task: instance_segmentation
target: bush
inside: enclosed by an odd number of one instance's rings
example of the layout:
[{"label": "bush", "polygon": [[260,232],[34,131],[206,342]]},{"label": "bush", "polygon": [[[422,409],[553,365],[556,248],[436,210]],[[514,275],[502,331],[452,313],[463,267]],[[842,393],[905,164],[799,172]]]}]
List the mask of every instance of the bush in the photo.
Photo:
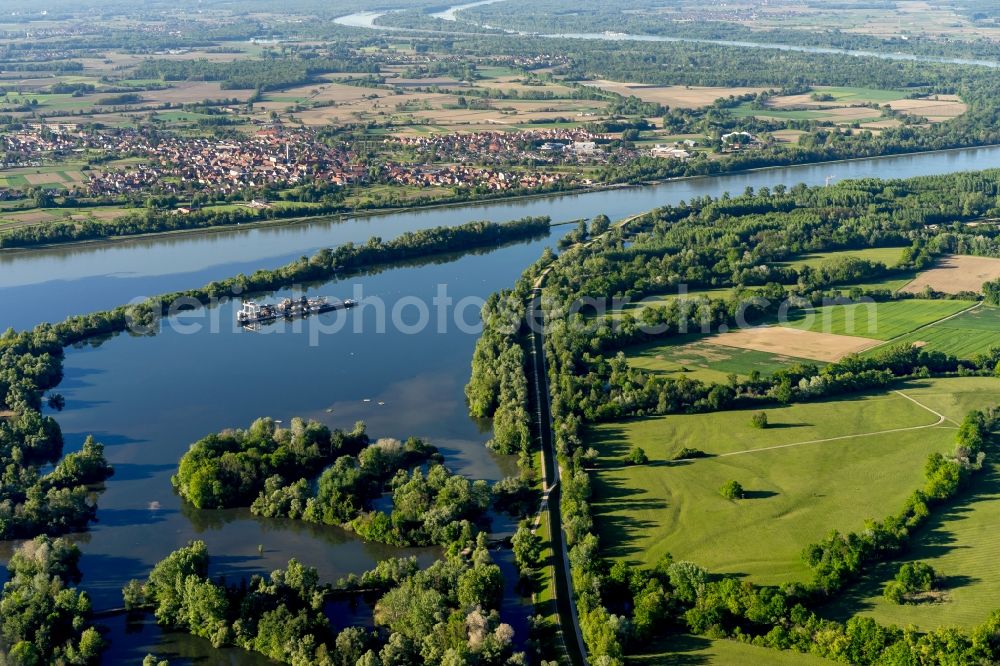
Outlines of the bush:
[{"label": "bush", "polygon": [[723,485],[720,489],[720,493],[724,498],[731,499],[741,499],[744,495],[744,490],[741,484],[735,480],[730,480]]},{"label": "bush", "polygon": [[923,562],[906,563],[901,566],[894,580],[887,584],[884,591],[885,598],[891,602],[897,604],[915,603],[921,593],[930,592],[934,587],[938,577],[933,567]]},{"label": "bush", "polygon": [[982,289],[986,303],[995,306],[1000,306],[1000,279],[996,280],[990,281],[983,283]]},{"label": "bush", "polygon": [[757,429],[764,429],[768,427],[768,417],[765,412],[761,411],[753,414],[750,421],[752,426]]},{"label": "bush", "polygon": [[681,449],[678,453],[674,455],[672,459],[676,461],[683,460],[708,457],[708,454],[698,449],[685,447]]},{"label": "bush", "polygon": [[627,463],[635,465],[642,465],[648,463],[648,457],[644,450],[637,446],[630,447],[630,449],[626,457]]}]

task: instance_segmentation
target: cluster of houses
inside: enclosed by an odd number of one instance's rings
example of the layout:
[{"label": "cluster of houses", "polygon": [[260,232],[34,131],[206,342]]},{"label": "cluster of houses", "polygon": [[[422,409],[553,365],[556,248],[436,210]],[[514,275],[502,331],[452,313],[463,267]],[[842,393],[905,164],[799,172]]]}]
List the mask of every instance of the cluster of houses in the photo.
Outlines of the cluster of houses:
[{"label": "cluster of houses", "polygon": [[389,181],[397,184],[421,186],[475,187],[500,192],[515,189],[535,189],[561,181],[562,175],[555,173],[521,172],[510,170],[483,168],[458,165],[444,167],[425,167],[416,169],[393,166],[388,168],[387,175]]},{"label": "cluster of houses", "polygon": [[694,153],[691,150],[699,144],[691,138],[671,144],[655,144],[650,151],[651,156],[659,158],[670,159],[676,159],[684,161],[692,157]]},{"label": "cluster of houses", "polygon": [[55,125],[31,124],[25,130],[0,133],[0,149],[4,152],[1,168],[9,168],[38,165],[40,155],[65,155],[85,149],[81,146],[81,137],[76,125]]},{"label": "cluster of houses", "polygon": [[[128,153],[143,156],[143,163],[105,170],[99,174],[93,174],[87,185],[88,194],[95,196],[122,194],[155,187],[161,192],[206,191],[218,196],[227,196],[250,188],[273,187],[282,188],[317,182],[345,185],[366,181],[370,173],[366,166],[358,163],[352,151],[346,146],[329,146],[318,140],[311,130],[275,127],[261,130],[247,137],[222,140],[211,138],[162,135],[132,141],[127,145]],[[120,153],[125,146],[107,146]]]},{"label": "cluster of houses", "polygon": [[516,132],[488,131],[469,133],[455,133],[413,137],[403,137],[387,139],[387,143],[415,149],[423,158],[442,161],[489,163],[504,163],[529,159],[550,162],[583,161],[595,161],[605,154],[598,142],[606,142],[608,137],[580,129],[541,129]]},{"label": "cluster of houses", "polygon": [[721,139],[723,148],[723,152],[734,152],[749,148],[760,146],[762,142],[754,135],[745,131],[736,131],[721,135]]},{"label": "cluster of houses", "polygon": [[[36,159],[42,156],[49,158],[74,152],[95,151],[112,158],[140,158],[123,164],[88,170],[86,182],[75,184],[71,191],[75,196],[116,197],[148,192],[166,193],[209,192],[215,196],[228,196],[256,188],[284,188],[313,183],[343,186],[374,181],[399,185],[485,188],[492,191],[537,188],[557,182],[561,176],[528,170],[462,164],[449,149],[466,156],[492,150],[513,151],[515,145],[505,133],[468,137],[450,136],[425,145],[436,154],[439,149],[441,160],[421,160],[414,164],[385,161],[375,165],[362,163],[349,144],[326,145],[310,129],[290,129],[278,126],[263,129],[245,137],[224,140],[129,130],[84,132],[74,129],[39,127],[2,137],[8,153]],[[572,133],[544,132],[538,140],[584,138]]]}]

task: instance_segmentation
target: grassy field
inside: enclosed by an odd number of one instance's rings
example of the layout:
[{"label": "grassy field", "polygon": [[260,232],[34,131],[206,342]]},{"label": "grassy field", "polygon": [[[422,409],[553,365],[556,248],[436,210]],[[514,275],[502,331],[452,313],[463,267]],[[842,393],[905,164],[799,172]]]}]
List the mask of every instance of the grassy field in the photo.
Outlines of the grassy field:
[{"label": "grassy field", "polygon": [[982,306],[951,319],[903,336],[897,341],[901,343],[920,344],[928,349],[951,354],[961,358],[972,358],[978,354],[987,352],[990,348],[1000,346],[1000,308]]},{"label": "grassy field", "polygon": [[887,341],[905,335],[918,328],[962,311],[975,304],[969,301],[947,300],[911,300],[824,306],[805,311],[798,311],[790,314],[788,322],[782,325],[809,331],[863,337]]},{"label": "grassy field", "polygon": [[[587,441],[601,453],[594,477],[594,516],[607,555],[649,566],[667,553],[698,563],[713,571],[747,575],[756,583],[775,584],[808,578],[808,571],[801,559],[802,548],[833,530],[861,529],[864,519],[896,511],[910,492],[921,484],[923,463],[928,453],[952,449],[955,425],[940,420],[928,410],[897,393],[882,393],[767,410],[772,426],[764,431],[751,428],[749,411],[658,417],[597,426],[587,433]],[[913,382],[903,392],[941,408],[944,415],[957,420],[967,409],[1000,403],[1000,379],[951,378]],[[748,498],[736,501],[725,500],[718,492],[723,483],[735,479],[745,487]],[[651,460],[647,466],[625,466],[623,458],[631,445],[642,446]],[[698,449],[712,456],[685,462],[669,462],[685,447]]]},{"label": "grassy field", "polygon": [[799,120],[824,119],[829,115],[826,112],[818,110],[783,110],[767,108],[763,109],[754,108],[750,103],[744,103],[730,110],[733,116],[742,118],[747,117],[762,117],[787,120]]},{"label": "grassy field", "polygon": [[[897,266],[902,255],[902,248],[896,247],[889,247],[807,254],[781,264],[785,266],[818,268],[824,261],[840,257],[851,256],[883,263],[890,268]],[[834,287],[846,290],[855,287],[871,290],[886,290],[894,292],[908,284],[916,277],[917,273],[913,271],[897,275]]]},{"label": "grassy field", "polygon": [[[976,480],[967,492],[932,517],[928,524],[914,534],[912,547],[901,559],[880,565],[836,602],[823,610],[825,615],[844,619],[855,614],[869,615],[881,622],[903,626],[912,624],[923,630],[952,625],[969,629],[983,622],[989,613],[1000,605],[1000,532],[995,528],[1000,522],[1000,463],[994,448],[993,463]],[[903,561],[927,561],[945,578],[943,589],[946,598],[940,603],[902,606],[889,603],[882,596],[883,585],[894,576]],[[1000,399],[995,390],[996,380],[985,378],[968,378],[963,380],[964,392],[951,396],[925,391],[917,398],[955,419],[983,400],[977,392],[992,396],[995,405]]]},{"label": "grassy field", "polygon": [[628,312],[637,317],[643,309],[650,306],[661,306],[670,301],[680,298],[691,300],[702,298],[713,300],[724,300],[730,298],[736,293],[736,289],[729,287],[722,287],[709,289],[696,289],[682,293],[678,290],[670,293],[650,295],[639,301],[631,302],[609,309],[608,314],[617,316],[624,312]]},{"label": "grassy field", "polygon": [[844,257],[854,257],[883,263],[890,268],[897,265],[902,256],[902,248],[895,247],[887,248],[867,248],[863,249],[806,254],[781,264],[785,266],[818,268],[824,261]]},{"label": "grassy field", "polygon": [[844,293],[849,293],[852,288],[857,287],[861,289],[874,291],[877,290],[883,290],[891,292],[897,292],[912,281],[917,275],[917,271],[905,271],[893,275],[860,282],[833,286],[832,289],[839,290]]},{"label": "grassy field", "polygon": [[904,98],[909,94],[905,91],[893,90],[884,90],[855,87],[831,87],[821,86],[815,88],[816,92],[831,95],[837,102],[872,102],[883,103]]},{"label": "grassy field", "polygon": [[813,655],[789,651],[771,650],[732,640],[712,639],[700,636],[684,635],[672,635],[664,639],[647,654],[627,657],[626,663],[630,666],[692,666],[696,665],[715,666],[809,666],[835,663]]},{"label": "grassy field", "polygon": [[627,355],[630,366],[644,369],[657,374],[672,376],[683,376],[711,383],[726,383],[730,373],[745,377],[755,370],[764,375],[768,375],[783,367],[801,362],[811,364],[811,360],[752,350],[724,346],[700,341],[697,336],[686,336],[669,343],[655,342],[629,348]]}]

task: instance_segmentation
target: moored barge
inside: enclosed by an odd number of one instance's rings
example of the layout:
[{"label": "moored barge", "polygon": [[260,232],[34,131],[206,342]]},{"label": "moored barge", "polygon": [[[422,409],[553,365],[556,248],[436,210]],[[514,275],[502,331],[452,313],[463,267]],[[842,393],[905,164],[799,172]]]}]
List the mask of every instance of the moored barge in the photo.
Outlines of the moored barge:
[{"label": "moored barge", "polygon": [[353,307],[358,303],[351,299],[340,300],[336,299],[331,300],[325,297],[308,298],[304,296],[297,299],[287,298],[275,304],[266,304],[253,301],[243,301],[241,310],[237,314],[237,323],[242,326],[272,322],[278,319],[293,319],[326,312]]}]

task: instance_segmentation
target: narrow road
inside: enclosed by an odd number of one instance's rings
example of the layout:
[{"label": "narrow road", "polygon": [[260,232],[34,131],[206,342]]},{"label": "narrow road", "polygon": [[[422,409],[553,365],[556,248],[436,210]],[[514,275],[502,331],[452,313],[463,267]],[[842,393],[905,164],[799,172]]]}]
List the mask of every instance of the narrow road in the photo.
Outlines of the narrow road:
[{"label": "narrow road", "polygon": [[535,407],[535,426],[542,453],[543,493],[542,509],[548,512],[550,534],[554,556],[554,593],[557,610],[568,654],[574,666],[587,666],[586,648],[580,631],[573,591],[567,547],[562,528],[560,508],[560,471],[555,452],[544,352],[544,314],[541,308],[541,284],[536,284],[527,308],[526,316],[531,332],[531,375],[529,385]]}]

